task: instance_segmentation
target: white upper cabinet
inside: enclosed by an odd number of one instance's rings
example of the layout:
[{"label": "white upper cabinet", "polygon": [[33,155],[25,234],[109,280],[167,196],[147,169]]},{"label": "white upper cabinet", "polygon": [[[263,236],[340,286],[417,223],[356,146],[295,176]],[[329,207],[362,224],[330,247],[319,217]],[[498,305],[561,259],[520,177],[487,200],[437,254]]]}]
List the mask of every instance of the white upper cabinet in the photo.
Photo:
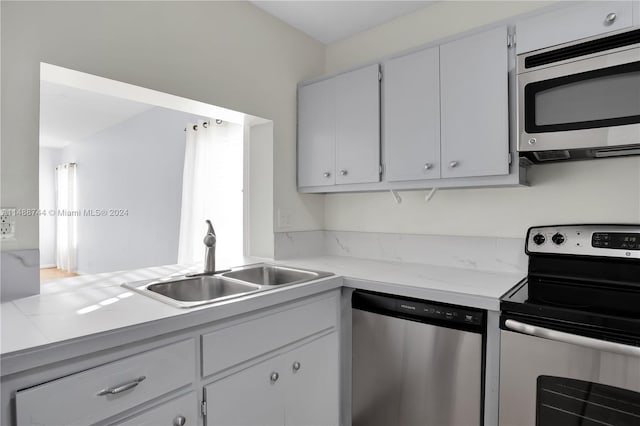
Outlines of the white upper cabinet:
[{"label": "white upper cabinet", "polygon": [[[536,50],[597,35],[630,27],[634,24],[634,7],[638,8],[638,4],[634,5],[632,0],[622,1],[584,2],[576,4],[519,21],[516,25],[517,36],[516,49],[518,54]],[[640,22],[635,22],[637,26]]]},{"label": "white upper cabinet", "polygon": [[379,82],[379,65],[375,64],[364,68],[339,75],[335,78],[336,102],[335,110],[336,118],[336,184],[378,182],[380,178],[380,115]]},{"label": "white upper cabinet", "polygon": [[392,59],[384,63],[383,94],[383,129],[385,152],[386,180],[393,182],[440,178],[440,91],[439,48],[435,47],[404,56]]},{"label": "white upper cabinet", "polygon": [[298,94],[298,187],[316,187],[346,184],[378,182],[380,178],[380,98],[379,65],[375,64],[308,85],[300,86]]},{"label": "white upper cabinet", "polygon": [[335,181],[334,165],[335,159],[335,82],[332,78],[305,86],[299,87],[298,100],[298,185],[303,187],[308,186],[334,185]]},{"label": "white upper cabinet", "polygon": [[440,47],[441,119],[441,156],[442,160],[441,177],[446,178],[504,175],[509,173],[508,93],[508,65],[507,28],[503,27],[445,44]]}]

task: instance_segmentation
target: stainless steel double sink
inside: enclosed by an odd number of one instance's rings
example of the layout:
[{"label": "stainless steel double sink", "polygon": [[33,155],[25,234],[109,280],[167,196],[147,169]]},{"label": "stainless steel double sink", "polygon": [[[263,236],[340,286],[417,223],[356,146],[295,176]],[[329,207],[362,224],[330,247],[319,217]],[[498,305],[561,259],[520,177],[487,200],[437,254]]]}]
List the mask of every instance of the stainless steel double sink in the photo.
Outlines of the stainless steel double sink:
[{"label": "stainless steel double sink", "polygon": [[173,277],[164,280],[146,281],[122,284],[126,287],[148,296],[162,301],[176,307],[188,308],[211,303],[219,302],[255,293],[262,292],[285,286],[303,283],[333,275],[331,273],[293,268],[266,264],[258,264],[239,268],[213,275],[200,275]]}]

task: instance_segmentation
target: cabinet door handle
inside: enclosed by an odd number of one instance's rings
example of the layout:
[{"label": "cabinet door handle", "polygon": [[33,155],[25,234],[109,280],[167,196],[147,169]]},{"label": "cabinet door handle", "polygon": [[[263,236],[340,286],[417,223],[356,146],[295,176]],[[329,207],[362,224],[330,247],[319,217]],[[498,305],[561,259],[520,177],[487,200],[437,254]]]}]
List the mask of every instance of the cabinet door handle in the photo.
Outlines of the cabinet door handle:
[{"label": "cabinet door handle", "polygon": [[277,382],[277,381],[279,378],[279,374],[276,372],[272,372],[270,376],[270,381],[273,383]]},{"label": "cabinet door handle", "polygon": [[430,163],[425,163],[424,166],[424,170],[429,170],[434,166]]},{"label": "cabinet door handle", "polygon": [[607,25],[608,26],[613,24],[617,18],[617,14],[612,12],[612,13],[607,14],[605,18],[605,25]]},{"label": "cabinet door handle", "polygon": [[117,394],[133,388],[137,386],[146,379],[146,376],[141,376],[129,382],[118,385],[114,387],[107,388],[102,390],[97,393],[98,396],[111,395]]},{"label": "cabinet door handle", "polygon": [[301,366],[300,362],[296,361],[295,361],[292,366],[293,371],[296,372],[300,370]]},{"label": "cabinet door handle", "polygon": [[344,169],[340,170],[340,175],[342,176],[346,176],[348,173],[348,171]]},{"label": "cabinet door handle", "polygon": [[449,163],[449,167],[451,168],[454,168],[458,166],[458,161],[452,161]]},{"label": "cabinet door handle", "polygon": [[323,175],[325,178],[329,178],[331,175],[331,173],[329,172],[324,172]]},{"label": "cabinet door handle", "polygon": [[184,416],[180,415],[173,420],[173,426],[184,426],[186,423],[186,419]]}]

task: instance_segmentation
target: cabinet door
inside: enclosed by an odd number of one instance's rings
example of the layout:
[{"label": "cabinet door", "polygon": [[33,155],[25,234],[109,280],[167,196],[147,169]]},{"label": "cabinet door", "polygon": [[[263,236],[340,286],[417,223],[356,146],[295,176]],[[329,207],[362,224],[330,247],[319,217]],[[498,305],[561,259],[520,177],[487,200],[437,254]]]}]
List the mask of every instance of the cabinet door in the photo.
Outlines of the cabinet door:
[{"label": "cabinet door", "polygon": [[384,66],[383,89],[383,118],[386,173],[386,180],[391,181],[421,180],[440,177],[440,98],[439,75],[439,49],[436,47],[387,61]]},{"label": "cabinet door", "polygon": [[[284,392],[281,388],[285,385],[283,375],[281,357],[276,357],[253,366],[215,382],[205,387],[207,407],[206,425],[211,426],[215,425],[224,426],[238,425],[255,426],[282,425],[284,421],[284,409],[283,398]],[[277,375],[276,380],[272,380],[273,373]]]},{"label": "cabinet door", "polygon": [[339,369],[337,333],[332,333],[292,351],[285,355],[287,376],[285,403],[285,424],[293,426],[316,425],[339,425]]},{"label": "cabinet door", "polygon": [[588,2],[583,2],[519,21],[516,26],[517,36],[516,49],[518,54],[544,48],[630,27],[633,23],[633,5],[631,0],[624,1]]},{"label": "cabinet door", "polygon": [[298,88],[298,187],[305,187],[331,185],[335,184],[334,168],[335,162],[335,84],[334,79],[329,79]]},{"label": "cabinet door", "polygon": [[377,64],[339,75],[335,78],[336,102],[335,106],[336,134],[336,184],[346,184],[376,182],[380,181],[380,125],[379,76],[379,68]]},{"label": "cabinet door", "polygon": [[440,47],[441,105],[441,151],[442,165],[441,174],[443,178],[501,175],[508,174],[509,170],[508,157],[509,150],[508,129],[508,68],[507,29],[503,27],[445,44]]},{"label": "cabinet door", "polygon": [[169,401],[119,423],[116,423],[117,426],[141,426],[176,425],[195,426],[200,424],[198,407],[199,409],[198,400],[194,391],[187,394]]}]

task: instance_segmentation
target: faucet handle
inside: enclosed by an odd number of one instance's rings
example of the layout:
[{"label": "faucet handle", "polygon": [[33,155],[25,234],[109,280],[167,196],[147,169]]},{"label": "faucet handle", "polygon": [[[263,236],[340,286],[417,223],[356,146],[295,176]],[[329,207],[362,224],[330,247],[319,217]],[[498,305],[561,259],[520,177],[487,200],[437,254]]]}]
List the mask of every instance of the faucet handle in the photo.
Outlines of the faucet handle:
[{"label": "faucet handle", "polygon": [[207,233],[215,236],[215,232],[213,227],[211,221],[207,219],[206,221],[205,221],[208,226],[208,229]]},{"label": "faucet handle", "polygon": [[210,220],[206,220],[207,226],[208,224],[208,229],[207,233],[204,238],[203,241],[206,247],[214,247],[216,243],[216,235],[211,222]]}]

